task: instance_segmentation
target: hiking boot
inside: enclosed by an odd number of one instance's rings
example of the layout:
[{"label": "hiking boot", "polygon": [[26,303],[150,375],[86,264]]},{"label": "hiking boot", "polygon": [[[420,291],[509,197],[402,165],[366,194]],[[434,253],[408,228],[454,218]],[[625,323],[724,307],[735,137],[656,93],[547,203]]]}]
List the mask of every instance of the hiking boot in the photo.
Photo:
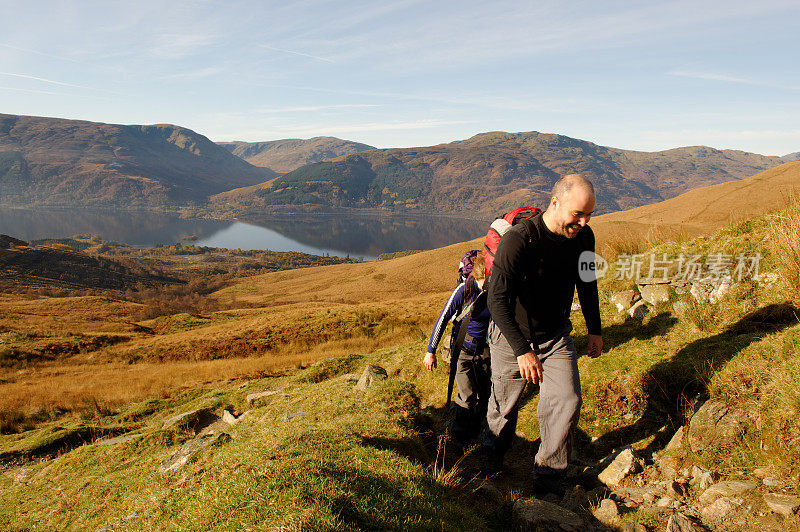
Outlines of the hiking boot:
[{"label": "hiking boot", "polygon": [[501,473],[503,468],[503,458],[490,452],[485,452],[486,455],[480,470],[480,475],[485,478],[495,477]]},{"label": "hiking boot", "polygon": [[564,497],[568,488],[570,487],[563,477],[560,475],[545,475],[534,473],[533,476],[533,491],[536,496],[540,498],[545,496],[548,494],[554,494],[560,499]]}]

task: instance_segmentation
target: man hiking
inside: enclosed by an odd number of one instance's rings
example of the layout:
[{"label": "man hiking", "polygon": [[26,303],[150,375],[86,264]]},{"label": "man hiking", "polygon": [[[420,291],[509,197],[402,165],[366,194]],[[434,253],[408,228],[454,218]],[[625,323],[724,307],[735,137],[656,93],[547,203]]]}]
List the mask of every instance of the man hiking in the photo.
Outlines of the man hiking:
[{"label": "man hiking", "polygon": [[[472,440],[479,435],[485,418],[490,386],[489,355],[486,340],[486,333],[490,318],[485,296],[479,298],[482,292],[485,274],[484,252],[479,252],[475,258],[471,272],[465,281],[458,286],[449,297],[433,328],[423,363],[427,369],[432,370],[436,367],[436,349],[446,326],[451,317],[459,314],[474,302],[472,309],[468,316],[463,318],[461,323],[454,323],[453,338],[462,332],[463,343],[459,346],[456,342],[451,343],[451,357],[457,357],[452,363],[457,364],[455,374],[455,382],[458,388],[458,394],[455,400],[455,414],[451,427],[451,435],[454,443],[464,451]],[[466,331],[460,331],[465,327]]]},{"label": "man hiking", "polygon": [[527,382],[539,385],[540,397],[537,411],[541,437],[533,472],[534,490],[538,493],[563,493],[563,472],[567,468],[570,451],[571,432],[577,423],[582,402],[576,352],[571,335],[572,325],[569,316],[576,287],[588,331],[588,355],[593,358],[601,356],[602,342],[597,281],[580,274],[580,260],[594,261],[595,237],[588,223],[595,207],[595,193],[591,183],[580,175],[566,175],[555,184],[550,202],[545,212],[515,225],[504,234],[498,247],[488,290],[488,304],[492,319],[487,333],[491,356],[492,390],[488,407],[484,473],[490,475],[501,471],[504,456],[515,434],[520,398]]}]

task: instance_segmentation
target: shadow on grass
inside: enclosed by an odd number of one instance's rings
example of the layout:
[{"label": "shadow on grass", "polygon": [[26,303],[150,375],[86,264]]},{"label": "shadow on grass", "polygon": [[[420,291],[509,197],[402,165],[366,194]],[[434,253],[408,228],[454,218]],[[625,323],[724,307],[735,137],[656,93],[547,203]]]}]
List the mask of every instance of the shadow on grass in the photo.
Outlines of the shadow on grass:
[{"label": "shadow on grass", "polygon": [[[642,319],[627,317],[624,322],[603,328],[603,349],[606,351],[634,339],[645,341],[665,334],[678,323],[678,319],[669,312],[661,312],[650,318],[645,325]],[[579,336],[575,339],[576,347],[581,355],[585,352],[587,342],[585,336]]]},{"label": "shadow on grass", "polygon": [[663,448],[672,434],[668,431],[658,433],[659,428],[667,424],[676,428],[686,401],[696,397],[706,398],[708,394],[708,384],[716,371],[737,354],[752,344],[762,339],[764,335],[774,333],[799,322],[800,310],[788,303],[768,305],[748,314],[718,334],[693,341],[677,351],[673,357],[655,364],[644,376],[643,392],[646,399],[646,407],[639,419],[633,424],[613,430],[600,437],[593,446],[597,452],[604,453],[612,448],[631,444],[657,433],[657,437],[644,451],[651,452]]}]

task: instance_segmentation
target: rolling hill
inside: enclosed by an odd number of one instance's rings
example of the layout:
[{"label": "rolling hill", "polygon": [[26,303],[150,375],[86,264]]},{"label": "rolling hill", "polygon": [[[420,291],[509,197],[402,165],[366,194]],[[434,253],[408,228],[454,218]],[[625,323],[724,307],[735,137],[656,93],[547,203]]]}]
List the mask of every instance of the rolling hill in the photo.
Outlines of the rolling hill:
[{"label": "rolling hill", "polygon": [[119,125],[73,120],[0,114],[0,203],[8,205],[111,206],[142,206],[180,205],[192,202],[204,202],[209,195],[235,188],[255,184],[275,176],[269,170],[252,166],[196,132],[175,125]]},{"label": "rolling hill", "polygon": [[[640,152],[611,148],[560,135],[533,132],[523,133],[492,132],[477,135],[467,140],[427,147],[400,149],[377,149],[305,166],[249,191],[250,197],[237,199],[253,206],[297,206],[337,208],[371,208],[414,209],[437,212],[494,214],[512,206],[530,203],[541,205],[547,202],[553,183],[562,176],[571,173],[582,173],[598,186],[598,213],[618,211],[667,199],[697,187],[744,178],[782,163],[783,158],[700,146],[678,148],[659,152]],[[224,202],[237,200],[226,195]]]},{"label": "rolling hill", "polygon": [[692,237],[709,233],[744,218],[758,216],[785,208],[788,198],[800,190],[800,161],[793,161],[743,179],[695,189],[668,200],[624,211],[611,213],[594,218],[591,222],[599,241],[624,235],[644,235],[655,231],[665,233],[680,233]]},{"label": "rolling hill", "polygon": [[309,139],[286,139],[253,143],[238,141],[216,143],[254,166],[268,168],[276,173],[282,174],[290,172],[305,165],[354,153],[375,149],[374,147],[364,144],[332,137],[316,137]]}]

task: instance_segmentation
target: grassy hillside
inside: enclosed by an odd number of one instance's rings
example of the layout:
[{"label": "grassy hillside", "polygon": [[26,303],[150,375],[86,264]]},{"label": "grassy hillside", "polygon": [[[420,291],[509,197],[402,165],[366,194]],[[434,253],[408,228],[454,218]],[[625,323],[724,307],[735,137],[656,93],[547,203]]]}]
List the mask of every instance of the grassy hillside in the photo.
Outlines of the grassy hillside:
[{"label": "grassy hillside", "polygon": [[545,204],[555,180],[568,173],[582,173],[598,186],[598,213],[610,212],[661,201],[697,187],[743,178],[782,163],[784,159],[731,150],[720,150],[704,147],[689,147],[650,153],[603,147],[581,140],[554,134],[493,132],[477,135],[471,139],[429,147],[374,150],[305,166],[278,178],[254,191],[251,197],[240,197],[243,206],[296,206],[338,208],[344,207],[398,209],[414,209],[452,213],[478,212],[492,214],[525,203]]},{"label": "grassy hillside", "polygon": [[778,210],[786,206],[790,197],[800,189],[800,161],[786,163],[743,179],[695,189],[665,201],[620,212],[606,214],[592,219],[592,226],[600,242],[612,242],[621,238],[629,240],[680,236],[684,238],[698,236],[723,227],[731,223]]},{"label": "grassy hillside", "polygon": [[[373,263],[341,264],[246,277],[207,296],[230,310],[169,315],[146,321],[130,321],[137,304],[98,297],[23,298],[14,294],[0,295],[0,341],[18,348],[70,341],[78,347],[40,360],[18,361],[0,368],[3,434],[0,438],[0,523],[5,529],[101,527],[215,529],[282,527],[289,530],[382,529],[510,529],[513,501],[531,495],[528,475],[538,434],[536,393],[527,392],[507,473],[488,487],[475,477],[481,459],[473,454],[458,462],[438,440],[444,432],[446,368],[429,373],[420,365],[428,331],[453,283],[452,275],[464,244]],[[761,256],[760,272],[775,275],[734,283],[717,302],[696,302],[687,294],[673,294],[641,320],[619,313],[609,299],[614,292],[635,287],[634,281],[607,275],[600,283],[605,349],[601,359],[579,359],[584,403],[576,443],[580,468],[570,474],[588,491],[597,486],[597,465],[615,448],[631,444],[645,459],[645,470],[625,484],[631,489],[669,481],[661,469],[663,455],[675,460],[678,471],[698,466],[717,472],[725,481],[768,477],[727,521],[703,520],[707,526],[749,530],[796,529],[800,522],[771,513],[760,498],[764,490],[800,495],[797,479],[800,474],[800,389],[792,383],[800,368],[800,236],[795,226],[800,207],[791,204],[788,210],[747,218],[696,238],[630,244],[638,254]],[[664,454],[664,445],[704,399],[718,400],[746,417],[732,444],[694,452],[684,448]],[[197,452],[183,467],[161,474],[159,467],[195,436],[192,426],[162,427],[171,416],[197,408],[247,414],[235,426],[216,426],[225,435]],[[619,525],[636,523],[661,531],[670,512],[623,506]],[[366,363],[383,366],[390,377],[363,392],[352,387]],[[559,503],[578,512],[590,524],[600,526],[591,514],[603,490]],[[585,327],[579,311],[573,312],[577,350],[585,351]],[[246,395],[263,390],[277,391],[259,403],[247,404]],[[99,440],[124,434],[142,435],[105,446]],[[690,509],[701,492],[692,490],[685,498]]]},{"label": "grassy hillside", "polygon": [[172,125],[116,125],[73,120],[0,114],[0,203],[9,205],[108,206],[157,206],[204,202],[209,195],[262,182],[273,175],[268,170],[255,167],[231,154],[205,137],[190,130]]},{"label": "grassy hillside", "polygon": [[[474,455],[456,463],[437,442],[443,430],[446,371],[427,372],[420,366],[428,323],[419,323],[417,331],[391,340],[396,347],[375,349],[352,344],[344,355],[287,375],[194,385],[138,403],[88,402],[80,415],[49,421],[44,413],[37,429],[0,437],[0,457],[8,468],[0,476],[4,499],[0,507],[0,522],[8,529],[102,527],[213,529],[283,527],[288,530],[381,529],[509,529],[512,501],[531,494],[526,478],[538,435],[536,394],[527,394],[520,416],[519,439],[508,461],[513,465],[489,492],[475,476],[480,460]],[[692,313],[677,313],[670,303],[657,305],[643,321],[623,317],[609,302],[610,293],[631,286],[610,276],[600,280],[606,353],[599,359],[580,358],[584,404],[576,442],[581,463],[593,464],[615,447],[631,444],[645,457],[660,449],[691,413],[697,397],[717,399],[750,415],[739,440],[729,447],[679,455],[680,467],[700,466],[719,472],[724,479],[750,479],[756,470],[768,470],[773,488],[798,494],[796,477],[800,471],[800,429],[796,422],[800,393],[791,381],[799,369],[800,326],[796,317],[800,298],[781,281],[737,283],[719,302],[694,305]],[[695,240],[661,243],[653,253],[763,253],[762,272],[781,273],[770,238],[799,213],[794,210],[749,220]],[[383,266],[402,278],[411,263],[422,273],[450,251],[438,250],[371,265],[341,265],[313,271],[284,272],[262,276],[266,284],[245,284],[223,290],[221,298],[237,291],[254,301],[268,284],[275,285],[266,296],[287,307],[292,299],[315,300],[318,309],[329,308],[350,289],[320,286],[289,296],[287,288],[335,270]],[[245,417],[234,426],[218,428],[228,435],[201,449],[181,468],[161,474],[158,467],[195,435],[191,427],[162,428],[165,419],[202,406],[221,416],[223,408]],[[736,529],[791,529],[798,521],[775,516],[752,498],[752,519]],[[353,385],[367,363],[382,365],[391,377],[362,392]],[[661,530],[669,514],[628,509],[621,520]],[[225,313],[191,325],[207,339],[219,335],[222,315],[238,320],[237,315]],[[426,314],[415,303],[394,301],[381,323],[400,310]],[[589,513],[597,499],[588,498],[575,509],[590,523],[600,524]],[[574,317],[578,350],[585,350],[585,328],[577,311]],[[264,390],[277,391],[259,404],[247,404],[246,394]],[[647,483],[658,481],[657,468],[650,466],[637,478]],[[102,439],[123,434],[140,434],[131,440],[102,445]],[[357,305],[386,300],[386,293],[369,293]],[[436,290],[435,282],[421,278],[420,291]],[[592,489],[592,478],[578,475],[575,480]],[[356,286],[370,282],[362,275],[351,277]],[[438,296],[431,300],[432,311],[442,302]],[[281,316],[272,313],[270,323],[281,323]],[[59,453],[58,459],[29,462]],[[164,340],[183,332],[175,329]]]},{"label": "grassy hillside", "polygon": [[268,168],[272,171],[280,174],[287,173],[305,165],[322,161],[344,155],[370,150],[375,148],[365,144],[332,137],[316,137],[309,139],[285,139],[261,142],[218,142],[218,144],[237,156],[256,166]]}]

